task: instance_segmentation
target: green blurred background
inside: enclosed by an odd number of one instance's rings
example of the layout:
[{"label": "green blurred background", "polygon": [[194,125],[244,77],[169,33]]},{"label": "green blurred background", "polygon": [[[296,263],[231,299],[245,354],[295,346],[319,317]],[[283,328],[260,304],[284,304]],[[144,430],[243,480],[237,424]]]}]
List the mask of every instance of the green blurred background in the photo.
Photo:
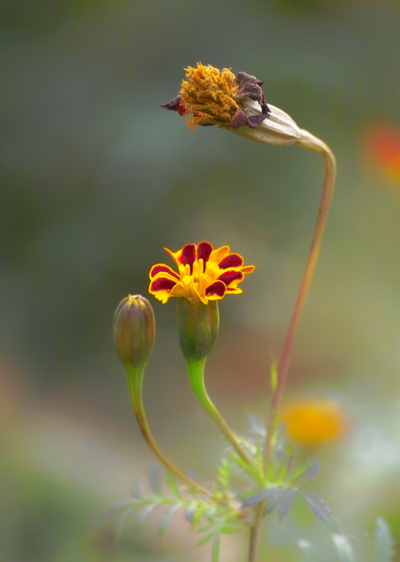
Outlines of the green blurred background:
[{"label": "green blurred background", "polygon": [[[116,537],[117,518],[102,523],[101,516],[109,505],[129,496],[133,480],[142,477],[153,458],[140,436],[130,405],[124,371],[112,348],[112,316],[117,303],[130,292],[146,295],[150,265],[169,260],[162,247],[176,250],[188,242],[211,241],[216,247],[227,243],[257,269],[243,284],[244,294],[221,302],[221,334],[208,364],[207,379],[211,395],[237,432],[246,429],[248,412],[266,418],[269,397],[268,374],[270,361],[279,355],[308,252],[321,191],[323,168],[320,156],[296,147],[274,147],[253,143],[212,127],[189,131],[183,119],[158,107],[176,95],[186,66],[201,62],[253,74],[264,81],[266,100],[288,112],[303,127],[325,140],[336,153],[339,168],[337,189],[321,255],[296,344],[285,399],[320,398],[336,400],[350,420],[350,430],[343,439],[311,451],[296,447],[299,457],[319,456],[323,467],[311,489],[321,494],[335,513],[345,534],[351,537],[360,560],[367,560],[376,516],[383,515],[399,538],[399,228],[398,185],[365,149],[365,137],[377,125],[399,126],[399,23],[397,2],[386,0],[253,0],[1,1],[1,327],[0,386],[2,499],[0,504],[2,560],[9,562],[208,562],[209,548],[194,548],[196,540],[178,514],[160,542],[155,531],[157,516],[150,518],[139,538],[134,538],[130,522],[120,542]],[[145,379],[145,400],[152,429],[163,450],[186,472],[195,466],[203,479],[213,478],[224,443],[191,394],[175,331],[175,302],[164,306],[152,298],[158,324],[156,348]],[[283,523],[271,516],[263,545],[265,558],[275,562],[302,560],[296,544],[301,537],[317,543],[323,560],[334,560],[328,531],[298,502]],[[224,540],[222,562],[242,562],[248,537],[236,536]]]}]

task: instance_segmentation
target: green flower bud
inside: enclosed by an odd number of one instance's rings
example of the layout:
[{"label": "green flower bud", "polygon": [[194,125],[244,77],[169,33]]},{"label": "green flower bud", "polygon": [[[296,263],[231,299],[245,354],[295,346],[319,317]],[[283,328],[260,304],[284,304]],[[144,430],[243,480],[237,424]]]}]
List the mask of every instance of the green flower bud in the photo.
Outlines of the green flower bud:
[{"label": "green flower bud", "polygon": [[151,355],[154,346],[156,329],[154,312],[150,302],[145,298],[140,295],[129,295],[121,301],[116,310],[114,316],[114,346],[119,358],[126,367],[140,368],[145,366]]},{"label": "green flower bud", "polygon": [[207,305],[200,302],[191,302],[184,298],[180,298],[178,302],[177,313],[177,319],[178,333],[181,349],[184,356],[189,363],[205,359],[210,353],[217,338],[219,326],[219,312],[218,305],[216,300],[210,300]]}]

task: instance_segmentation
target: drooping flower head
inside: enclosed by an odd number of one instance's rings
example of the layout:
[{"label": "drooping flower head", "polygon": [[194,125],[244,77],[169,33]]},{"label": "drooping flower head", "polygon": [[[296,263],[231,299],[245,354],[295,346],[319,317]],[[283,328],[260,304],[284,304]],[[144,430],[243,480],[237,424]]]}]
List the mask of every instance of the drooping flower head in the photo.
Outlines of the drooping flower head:
[{"label": "drooping flower head", "polygon": [[292,119],[281,110],[268,104],[262,89],[263,82],[245,72],[239,72],[236,77],[229,69],[225,68],[221,71],[213,66],[198,63],[196,68],[186,67],[186,80],[182,81],[180,93],[168,103],[161,105],[167,109],[176,111],[182,116],[187,116],[188,128],[193,129],[198,125],[215,125],[256,141],[281,145],[291,144],[297,141],[301,135],[300,130]]},{"label": "drooping flower head", "polygon": [[[176,110],[182,115],[193,115],[188,120],[188,125],[192,130],[197,125],[226,125],[235,129],[243,125],[247,125],[253,128],[269,116],[270,111],[261,87],[263,83],[253,76],[240,72],[237,77],[227,68],[220,70],[210,65],[205,66],[198,62],[196,68],[189,67],[185,69],[187,80],[183,80],[180,94],[169,103],[162,106],[168,109]],[[259,103],[261,114],[245,113],[245,101],[247,97]]]},{"label": "drooping flower head", "polygon": [[200,302],[207,304],[209,300],[220,300],[227,294],[238,294],[243,291],[237,286],[244,279],[244,275],[253,271],[255,266],[243,266],[244,260],[239,254],[231,253],[227,245],[214,250],[211,244],[203,241],[199,245],[187,244],[180,250],[173,252],[165,247],[165,249],[173,259],[178,268],[178,274],[166,264],[156,264],[151,268],[149,292],[162,302],[166,303],[170,297],[182,297],[193,303]]}]

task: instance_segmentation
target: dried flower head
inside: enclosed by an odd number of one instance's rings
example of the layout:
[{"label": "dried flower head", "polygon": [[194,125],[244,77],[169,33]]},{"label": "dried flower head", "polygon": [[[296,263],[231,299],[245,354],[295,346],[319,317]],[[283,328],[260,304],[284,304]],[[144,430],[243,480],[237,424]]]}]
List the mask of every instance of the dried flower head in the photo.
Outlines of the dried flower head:
[{"label": "dried flower head", "polygon": [[190,67],[186,68],[186,80],[182,81],[180,93],[168,103],[161,106],[167,109],[176,111],[182,116],[187,116],[188,127],[193,130],[197,125],[216,125],[256,141],[281,145],[294,143],[300,138],[301,134],[299,129],[293,120],[285,113],[279,109],[268,104],[262,90],[263,81],[243,72],[239,72],[236,78],[230,69],[225,68],[221,71],[213,66],[198,63],[196,68]]}]

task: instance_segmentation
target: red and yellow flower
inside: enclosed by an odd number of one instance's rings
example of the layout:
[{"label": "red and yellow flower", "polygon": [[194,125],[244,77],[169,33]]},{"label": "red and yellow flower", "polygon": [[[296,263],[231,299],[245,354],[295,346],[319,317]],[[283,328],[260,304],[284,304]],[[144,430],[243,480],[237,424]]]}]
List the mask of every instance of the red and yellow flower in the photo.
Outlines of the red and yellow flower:
[{"label": "red and yellow flower", "polygon": [[227,294],[238,294],[243,291],[237,286],[244,279],[244,275],[253,271],[255,266],[243,266],[244,260],[238,253],[230,253],[229,245],[213,250],[211,243],[203,241],[199,245],[187,244],[180,250],[173,252],[165,247],[165,249],[173,259],[178,268],[178,274],[166,264],[156,264],[151,268],[149,292],[162,302],[166,303],[170,297],[182,297],[193,303],[200,302],[207,304],[209,300],[220,300]]}]

